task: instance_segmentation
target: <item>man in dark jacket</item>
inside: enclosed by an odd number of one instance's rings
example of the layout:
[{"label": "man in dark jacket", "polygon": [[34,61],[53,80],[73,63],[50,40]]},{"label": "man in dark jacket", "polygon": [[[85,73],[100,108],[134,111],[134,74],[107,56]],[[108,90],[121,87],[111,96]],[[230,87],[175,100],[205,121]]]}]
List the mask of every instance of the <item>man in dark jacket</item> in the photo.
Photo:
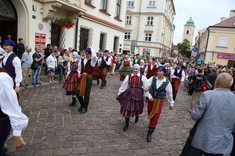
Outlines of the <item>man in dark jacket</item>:
[{"label": "man in dark jacket", "polygon": [[212,90],[214,89],[215,81],[217,77],[217,76],[216,72],[215,74],[216,70],[212,68],[209,69],[209,74],[207,78],[210,83],[211,83],[212,87],[211,91]]},{"label": "man in dark jacket", "polygon": [[[44,51],[45,59],[44,57],[45,61],[47,58],[51,53],[52,48],[51,44],[47,44],[47,49],[46,47]],[[45,67],[45,75],[47,75],[47,65],[45,64],[44,63]]]},{"label": "man in dark jacket", "polygon": [[17,56],[21,59],[23,54],[25,51],[25,45],[23,43],[23,39],[21,38],[18,39],[19,43],[17,45]]}]

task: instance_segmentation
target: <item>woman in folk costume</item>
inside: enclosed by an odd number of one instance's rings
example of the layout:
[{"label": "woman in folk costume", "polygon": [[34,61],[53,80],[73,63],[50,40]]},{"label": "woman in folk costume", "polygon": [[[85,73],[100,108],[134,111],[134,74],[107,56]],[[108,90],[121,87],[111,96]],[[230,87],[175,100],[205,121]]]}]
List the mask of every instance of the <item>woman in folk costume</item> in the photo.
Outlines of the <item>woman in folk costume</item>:
[{"label": "woman in folk costume", "polygon": [[72,95],[72,103],[68,106],[76,106],[77,101],[76,98],[76,94],[78,86],[78,79],[79,81],[78,72],[78,66],[79,62],[77,58],[79,58],[79,56],[77,52],[73,52],[72,56],[72,60],[68,63],[67,70],[67,77],[64,83],[63,88],[66,89],[66,95]]},{"label": "woman in folk costume", "polygon": [[174,106],[174,103],[172,93],[172,87],[170,81],[163,75],[167,72],[165,67],[163,66],[159,66],[157,71],[157,75],[150,78],[148,81],[147,85],[149,89],[146,94],[148,98],[148,119],[150,120],[149,129],[147,135],[147,142],[151,142],[152,138],[152,134],[157,125],[163,106],[163,104],[165,96],[166,96],[170,105],[169,109],[172,110]]},{"label": "woman in folk costume", "polygon": [[124,81],[119,89],[117,100],[118,100],[121,106],[121,110],[120,112],[125,118],[125,125],[123,129],[123,131],[124,131],[128,130],[130,117],[136,116],[135,121],[135,123],[137,123],[139,119],[139,115],[142,114],[144,105],[144,100],[143,95],[144,93],[143,88],[145,88],[147,83],[147,78],[139,73],[140,67],[138,64],[135,64],[133,68],[133,73],[129,75],[127,75]]},{"label": "woman in folk costume", "polygon": [[145,70],[146,66],[144,60],[141,60],[140,63],[140,74],[144,75]]},{"label": "woman in folk costume", "polygon": [[121,67],[120,74],[120,81],[124,81],[125,77],[131,73],[131,71],[130,60],[123,60],[123,66]]}]

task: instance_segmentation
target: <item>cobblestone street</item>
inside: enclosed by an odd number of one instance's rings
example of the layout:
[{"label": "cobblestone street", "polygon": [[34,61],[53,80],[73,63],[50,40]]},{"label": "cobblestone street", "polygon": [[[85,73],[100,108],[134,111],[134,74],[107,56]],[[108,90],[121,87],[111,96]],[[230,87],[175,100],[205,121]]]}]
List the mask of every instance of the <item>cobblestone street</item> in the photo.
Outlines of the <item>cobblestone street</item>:
[{"label": "cobblestone street", "polygon": [[177,156],[181,151],[191,128],[194,122],[187,111],[190,102],[190,98],[181,86],[175,105],[175,109],[170,111],[166,100],[158,125],[153,136],[153,140],[150,144],[146,142],[147,129],[148,125],[147,114],[147,105],[145,105],[144,112],[140,117],[140,121],[134,125],[134,117],[131,121],[129,129],[125,132],[121,131],[124,125],[124,119],[119,112],[120,106],[116,99],[117,94],[120,83],[118,75],[115,76],[109,75],[107,87],[101,90],[94,80],[91,95],[91,101],[89,107],[88,113],[82,115],[78,113],[76,108],[67,106],[71,103],[72,98],[65,95],[65,91],[60,84],[50,85],[32,89],[22,90],[20,97],[21,105],[26,115],[30,118],[28,128],[24,131],[23,136],[28,145],[20,150],[15,150],[12,137],[7,141],[9,154],[16,156],[48,156],[52,155],[101,156],[127,156],[138,155],[171,156]]}]

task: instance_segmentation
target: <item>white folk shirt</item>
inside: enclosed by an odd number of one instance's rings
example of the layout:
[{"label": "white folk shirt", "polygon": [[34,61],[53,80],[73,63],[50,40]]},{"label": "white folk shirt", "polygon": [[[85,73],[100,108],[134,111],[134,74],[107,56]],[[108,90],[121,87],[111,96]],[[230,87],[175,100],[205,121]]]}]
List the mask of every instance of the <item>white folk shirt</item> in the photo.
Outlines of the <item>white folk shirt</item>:
[{"label": "white folk shirt", "polygon": [[[20,84],[22,81],[22,75],[21,60],[17,57],[14,58],[12,63],[15,68],[15,73],[16,75],[15,80],[16,86],[20,86]],[[3,64],[5,65],[9,56],[14,52],[9,52],[11,53],[7,53],[3,59]],[[2,66],[1,64],[0,66]]]},{"label": "white folk shirt", "polygon": [[[92,50],[91,58],[89,59],[88,59],[85,57],[83,61],[85,67],[85,64],[86,66],[87,61],[91,59],[91,66],[94,67],[96,65],[98,57],[97,59],[95,51]],[[78,72],[81,73],[81,63],[82,61],[80,61],[78,65]]]},{"label": "white folk shirt", "polygon": [[[129,79],[129,75],[127,75],[124,80],[120,88],[119,89],[118,95],[123,94],[121,93],[125,92],[128,87]],[[141,78],[142,84],[142,88],[146,88],[147,86],[147,81],[148,81],[146,77],[143,75],[142,76],[142,80]],[[139,73],[136,75],[140,77],[140,73]],[[134,76],[133,72],[131,75],[132,76]]]},{"label": "white folk shirt", "polygon": [[[144,75],[146,76],[148,71],[148,64],[145,69]],[[150,64],[150,69],[152,70],[154,66],[155,65]],[[158,63],[155,63],[156,67],[158,67]]]},{"label": "white folk shirt", "polygon": [[[183,82],[185,79],[185,73],[183,69],[182,70],[181,82]],[[172,69],[171,72],[171,78],[176,78],[175,74],[174,76],[175,70],[176,69]],[[179,73],[181,69],[177,69],[177,73]]]},{"label": "white folk shirt", "polygon": [[0,105],[2,112],[9,116],[11,126],[12,126],[14,136],[21,136],[22,130],[27,127],[28,123],[28,119],[26,115],[23,114],[18,102],[16,93],[12,86],[14,86],[12,78],[6,73],[1,72],[0,75]]},{"label": "white folk shirt", "polygon": [[[99,62],[99,66],[101,66],[102,62],[102,57],[104,58],[104,63],[105,61],[106,65],[109,65],[107,66],[111,65],[112,61],[111,62],[111,57],[110,56],[102,56],[101,59],[100,57],[98,64]],[[106,58],[109,57],[108,60],[107,62],[106,59]]]},{"label": "white folk shirt", "polygon": [[[166,95],[168,102],[170,105],[170,106],[174,106],[173,94],[172,87],[171,83],[169,82],[165,89],[166,91]],[[163,83],[164,82],[166,82],[166,80],[165,76],[163,80],[161,80],[157,79],[159,77],[156,77],[157,80],[156,82],[156,86],[157,90]],[[153,77],[152,77],[148,79],[147,86],[149,88],[151,87],[153,79]],[[151,94],[150,95],[149,90],[146,94],[146,95],[149,99],[152,98],[153,98]]]}]

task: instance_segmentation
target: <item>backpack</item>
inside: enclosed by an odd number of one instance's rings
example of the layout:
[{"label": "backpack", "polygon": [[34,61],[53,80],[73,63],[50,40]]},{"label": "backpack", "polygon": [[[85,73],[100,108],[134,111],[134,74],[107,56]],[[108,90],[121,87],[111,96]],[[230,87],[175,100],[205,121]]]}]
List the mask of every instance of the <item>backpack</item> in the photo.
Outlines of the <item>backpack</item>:
[{"label": "backpack", "polygon": [[197,91],[202,91],[203,81],[203,79],[204,81],[203,76],[196,76],[195,81],[193,87],[194,90]]}]

